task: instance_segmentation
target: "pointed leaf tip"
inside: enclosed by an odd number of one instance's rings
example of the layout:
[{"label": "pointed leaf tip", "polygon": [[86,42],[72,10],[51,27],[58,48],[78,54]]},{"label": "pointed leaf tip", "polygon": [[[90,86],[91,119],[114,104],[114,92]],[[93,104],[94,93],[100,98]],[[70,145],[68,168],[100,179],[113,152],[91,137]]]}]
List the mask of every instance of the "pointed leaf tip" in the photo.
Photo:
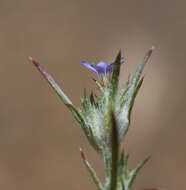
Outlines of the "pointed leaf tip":
[{"label": "pointed leaf tip", "polygon": [[153,45],[149,50],[148,53],[149,57],[150,56],[155,48]]},{"label": "pointed leaf tip", "polygon": [[39,62],[35,60],[30,56],[28,58],[37,68],[39,66]]},{"label": "pointed leaf tip", "polygon": [[[35,67],[36,65],[36,67],[43,76],[49,83],[54,82],[55,82],[52,77],[48,74],[46,70],[40,65],[38,61],[37,61],[31,57],[29,57],[29,59],[32,63]],[[52,80],[54,81],[51,81]]]},{"label": "pointed leaf tip", "polygon": [[119,61],[121,60],[121,50],[120,48],[117,56],[117,58],[120,58]]},{"label": "pointed leaf tip", "polygon": [[83,162],[88,170],[90,174],[93,179],[93,180],[96,185],[98,189],[99,190],[103,190],[103,187],[99,179],[96,174],[96,173],[89,163],[85,156],[84,152],[80,147],[80,152]]},{"label": "pointed leaf tip", "polygon": [[81,156],[84,161],[86,160],[86,157],[84,152],[80,147],[80,152]]},{"label": "pointed leaf tip", "polygon": [[154,49],[155,51],[155,46],[152,46],[150,49],[153,51]]},{"label": "pointed leaf tip", "polygon": [[28,58],[31,62],[33,58],[30,56]]},{"label": "pointed leaf tip", "polygon": [[115,64],[116,64],[120,65],[121,63],[121,49],[120,49],[115,59]]},{"label": "pointed leaf tip", "polygon": [[148,51],[146,54],[146,61],[147,61],[149,57],[150,57],[152,53],[155,48],[153,45]]},{"label": "pointed leaf tip", "polygon": [[94,94],[92,90],[91,89],[90,99],[91,105],[96,105],[96,103],[94,99]]},{"label": "pointed leaf tip", "polygon": [[146,163],[150,158],[150,156],[147,157],[147,158],[139,163],[135,169],[130,172],[130,176],[128,184],[129,188],[131,188],[131,186],[132,186],[135,179],[140,170]]},{"label": "pointed leaf tip", "polygon": [[141,81],[143,81],[145,76],[142,76]]},{"label": "pointed leaf tip", "polygon": [[65,104],[69,109],[71,106],[71,104],[66,104],[65,102]]},{"label": "pointed leaf tip", "polygon": [[151,157],[152,156],[148,156],[145,160],[145,162],[149,161]]},{"label": "pointed leaf tip", "polygon": [[113,69],[111,81],[109,85],[109,89],[110,93],[109,91],[110,95],[109,93],[110,98],[109,99],[111,100],[109,100],[111,104],[112,106],[112,104],[115,100],[115,97],[117,93],[119,80],[120,71],[121,59],[121,51],[119,51],[118,55],[117,55],[115,60],[114,63],[114,67]]}]

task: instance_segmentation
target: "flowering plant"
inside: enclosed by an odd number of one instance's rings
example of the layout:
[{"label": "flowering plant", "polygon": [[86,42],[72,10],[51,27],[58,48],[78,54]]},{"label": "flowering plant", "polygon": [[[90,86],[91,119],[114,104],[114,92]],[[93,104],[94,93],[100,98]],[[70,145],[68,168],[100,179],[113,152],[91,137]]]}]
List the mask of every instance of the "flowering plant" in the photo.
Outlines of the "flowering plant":
[{"label": "flowering plant", "polygon": [[104,161],[105,171],[105,182],[103,186],[95,172],[89,163],[82,149],[80,149],[81,156],[83,161],[94,181],[98,190],[130,190],[138,172],[149,159],[149,157],[142,161],[136,168],[131,171],[127,168],[129,156],[122,152],[120,152],[120,144],[127,132],[130,124],[131,113],[135,98],[143,82],[144,77],[140,77],[144,67],[152,53],[153,48],[151,48],[145,55],[142,61],[138,66],[131,80],[127,80],[120,90],[118,87],[120,71],[120,67],[126,60],[121,56],[121,52],[119,52],[114,62],[110,64],[103,62],[99,62],[97,65],[89,64],[85,61],[81,61],[83,66],[97,74],[98,78],[95,82],[101,96],[97,96],[92,92],[89,97],[85,90],[82,100],[82,110],[74,106],[71,101],[54,80],[36,60],[30,58],[31,61],[36,67],[52,87],[80,125],[86,136],[89,142],[93,147],[102,157]]}]

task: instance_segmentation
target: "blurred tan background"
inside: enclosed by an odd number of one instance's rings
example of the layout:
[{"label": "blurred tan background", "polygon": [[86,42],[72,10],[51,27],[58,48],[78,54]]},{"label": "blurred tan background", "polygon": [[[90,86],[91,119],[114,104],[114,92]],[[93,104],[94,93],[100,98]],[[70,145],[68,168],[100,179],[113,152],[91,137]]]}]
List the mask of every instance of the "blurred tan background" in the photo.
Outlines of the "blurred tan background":
[{"label": "blurred tan background", "polygon": [[130,154],[130,169],[134,168],[138,162],[151,154],[151,159],[141,172],[135,183],[134,190],[141,190],[146,187],[163,187],[169,190],[180,190],[186,189],[185,179],[186,175],[186,100],[186,75],[186,15],[185,11],[186,1],[182,0],[93,0],[44,0],[0,0],[0,137],[0,189],[7,190],[32,190],[87,189],[91,190],[96,189],[80,158],[79,147],[83,148],[102,181],[104,173],[102,160],[87,143],[86,139],[78,124],[74,120],[70,113],[28,60],[28,56],[32,56],[41,62],[44,67],[51,73],[71,99],[75,105],[80,106],[80,100],[85,86],[89,92],[95,87],[92,79],[95,75],[81,66],[80,61],[97,62],[101,60],[109,62],[113,61],[120,47],[127,60],[127,64],[122,66],[121,79],[121,85],[127,78],[129,73],[133,73],[137,65],[148,48],[154,45],[156,49],[144,71],[145,81],[136,100],[132,117],[132,124],[124,144],[125,148]]}]

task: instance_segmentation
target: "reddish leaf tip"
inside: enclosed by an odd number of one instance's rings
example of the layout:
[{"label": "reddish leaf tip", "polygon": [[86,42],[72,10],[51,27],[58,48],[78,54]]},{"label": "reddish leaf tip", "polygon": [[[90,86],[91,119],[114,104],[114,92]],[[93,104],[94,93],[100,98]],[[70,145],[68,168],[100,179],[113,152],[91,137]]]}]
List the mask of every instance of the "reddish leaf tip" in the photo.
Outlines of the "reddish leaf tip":
[{"label": "reddish leaf tip", "polygon": [[153,45],[149,50],[147,54],[148,57],[151,56],[152,53],[155,48]]},{"label": "reddish leaf tip", "polygon": [[155,46],[153,46],[151,47],[152,51],[155,49]]},{"label": "reddish leaf tip", "polygon": [[80,147],[80,152],[81,156],[84,161],[86,160],[85,154],[81,148]]},{"label": "reddish leaf tip", "polygon": [[145,76],[142,76],[141,81],[142,79],[142,83],[143,81]]},{"label": "reddish leaf tip", "polygon": [[39,63],[30,56],[28,58],[37,68],[39,65]]},{"label": "reddish leaf tip", "polygon": [[146,162],[150,160],[151,156],[148,156],[145,160]]},{"label": "reddish leaf tip", "polygon": [[71,104],[64,104],[69,108]]}]

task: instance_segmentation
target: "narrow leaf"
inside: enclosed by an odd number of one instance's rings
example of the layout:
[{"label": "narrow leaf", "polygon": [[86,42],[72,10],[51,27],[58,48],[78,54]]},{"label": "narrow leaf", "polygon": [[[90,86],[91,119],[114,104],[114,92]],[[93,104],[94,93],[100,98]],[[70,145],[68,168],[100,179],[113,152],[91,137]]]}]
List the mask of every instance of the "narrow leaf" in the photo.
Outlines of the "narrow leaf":
[{"label": "narrow leaf", "polygon": [[54,80],[51,75],[49,75],[45,69],[35,60],[33,58],[29,57],[29,58],[31,61],[36,67],[42,75],[47,81],[50,85],[55,91],[62,101],[66,104],[72,104],[72,103],[65,93],[64,93],[58,85]]},{"label": "narrow leaf", "polygon": [[125,190],[125,187],[123,179],[121,177],[120,181],[122,190]]},{"label": "narrow leaf", "polygon": [[149,156],[148,158],[147,158],[138,164],[138,165],[135,169],[130,172],[129,177],[128,185],[129,189],[130,189],[137,175],[140,170],[150,158]]},{"label": "narrow leaf", "polygon": [[120,101],[122,101],[128,89],[129,81],[128,79],[121,88],[120,93]]},{"label": "narrow leaf", "polygon": [[99,91],[101,96],[99,97],[96,96],[97,102],[97,104],[96,105],[100,108],[98,109],[102,109],[104,106],[106,102],[106,94],[104,89],[101,84],[97,81],[95,81],[96,83],[96,85]]},{"label": "narrow leaf", "polygon": [[97,81],[95,81],[96,83],[96,85],[101,95],[101,96],[105,96],[105,92],[104,89],[101,84]]},{"label": "narrow leaf", "polygon": [[136,85],[137,84],[141,74],[143,70],[145,65],[149,59],[151,55],[153,50],[154,50],[154,47],[153,47],[148,50],[140,64],[138,66],[134,75],[132,79],[132,85]]},{"label": "narrow leaf", "polygon": [[92,106],[90,100],[87,95],[86,90],[85,88],[84,92],[82,104],[86,114],[89,115],[90,111],[91,113]]},{"label": "narrow leaf", "polygon": [[87,129],[85,121],[81,113],[71,104],[66,104],[66,105],[72,113],[75,118],[80,124],[81,126],[87,130],[86,127]]},{"label": "narrow leaf", "polygon": [[120,176],[121,176],[125,179],[129,178],[128,177],[128,169],[127,168],[129,155],[125,155],[124,152],[122,152],[120,158]]},{"label": "narrow leaf", "polygon": [[126,95],[129,88],[129,80],[127,80],[123,86],[120,91],[119,98],[120,106],[120,110],[122,108],[127,99]]},{"label": "narrow leaf", "polygon": [[81,125],[86,131],[86,127],[85,122],[79,111],[77,109],[72,103],[68,97],[66,95],[61,89],[59,86],[54,80],[51,75],[50,76],[47,72],[37,61],[30,57],[31,58],[29,58],[34,65],[39,71],[42,75],[47,81],[49,84],[54,90],[63,102],[69,109],[72,113],[77,121],[81,124]]},{"label": "narrow leaf", "polygon": [[129,111],[128,118],[130,120],[131,109],[134,102],[134,100],[139,89],[143,81],[143,79],[139,82],[138,82],[144,67],[151,55],[154,48],[152,47],[145,55],[142,61],[138,66],[134,75],[132,79],[130,87],[127,92],[126,97],[127,99],[124,105],[125,109],[127,109]]},{"label": "narrow leaf", "polygon": [[94,98],[94,95],[92,91],[91,93],[90,95],[90,99],[91,105],[95,105],[94,106],[96,105]]},{"label": "narrow leaf", "polygon": [[[129,93],[129,89],[128,91],[126,97],[127,95],[124,105],[120,108],[120,112],[121,114],[124,109],[124,112],[122,113],[127,114],[122,116],[124,119],[126,116],[130,124],[130,121],[130,120],[132,108],[134,104],[135,99],[140,88],[143,82],[143,78],[144,80],[143,76],[142,78],[139,82],[137,86],[134,89],[134,93],[133,91]],[[129,123],[127,126],[126,124],[126,128],[124,125],[124,129],[123,127],[120,133],[120,139],[122,139],[124,137],[128,130],[129,126]]]},{"label": "narrow leaf", "polygon": [[121,58],[121,52],[120,50],[116,58],[114,63],[114,67],[112,75],[112,78],[109,86],[110,94],[110,101],[112,104],[112,101],[114,101],[117,91],[118,87],[119,79],[120,70]]},{"label": "narrow leaf", "polygon": [[98,189],[99,190],[103,190],[103,187],[101,183],[94,170],[91,166],[86,158],[86,157],[82,149],[80,147],[80,151],[83,162],[87,168],[90,174]]},{"label": "narrow leaf", "polygon": [[144,78],[143,76],[137,85],[133,94],[131,94],[131,100],[129,104],[129,113],[128,115],[129,121],[130,119],[132,108],[134,104],[135,99],[140,88],[143,82]]}]

